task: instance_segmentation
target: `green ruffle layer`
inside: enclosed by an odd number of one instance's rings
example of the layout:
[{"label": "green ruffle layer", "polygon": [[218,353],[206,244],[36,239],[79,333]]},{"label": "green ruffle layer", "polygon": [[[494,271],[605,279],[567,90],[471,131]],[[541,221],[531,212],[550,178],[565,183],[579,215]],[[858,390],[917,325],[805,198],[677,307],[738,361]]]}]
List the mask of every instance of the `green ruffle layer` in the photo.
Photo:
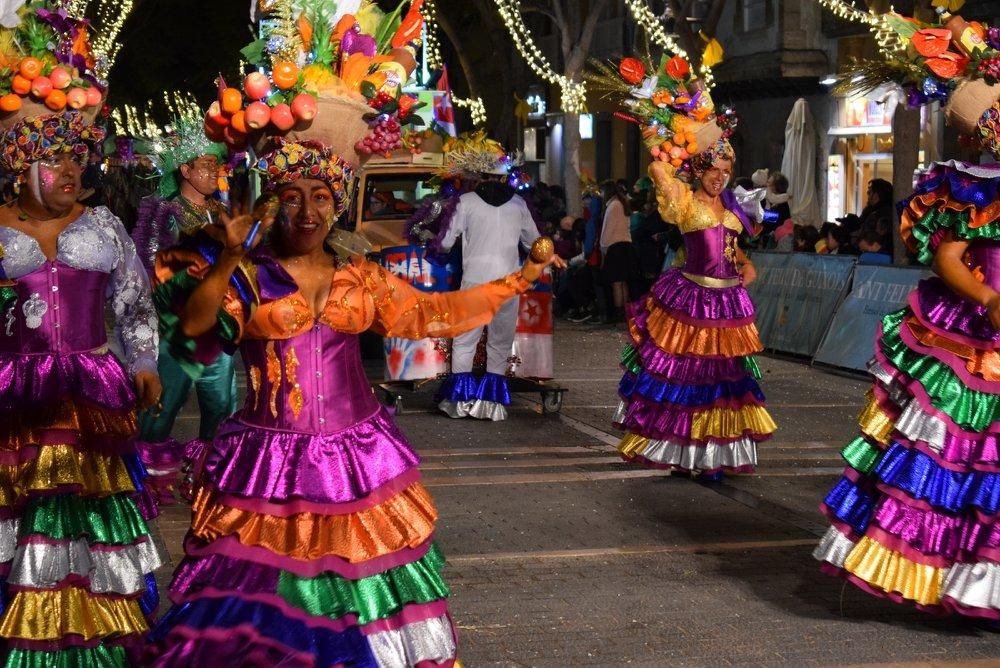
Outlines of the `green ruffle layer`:
[{"label": "green ruffle layer", "polygon": [[634,374],[638,374],[643,370],[637,349],[631,344],[626,344],[621,353],[621,364],[630,372]]},{"label": "green ruffle layer", "polygon": [[883,451],[871,443],[863,437],[858,437],[845,446],[841,451],[841,455],[849,465],[860,473],[867,475],[874,469],[882,457]]},{"label": "green ruffle layer", "polygon": [[932,238],[936,232],[942,229],[950,230],[954,239],[973,241],[979,239],[1000,240],[1000,225],[989,224],[976,228],[969,228],[969,211],[941,210],[935,207],[930,210],[918,221],[912,227],[910,233],[915,243],[918,258],[921,263],[928,265],[932,263],[935,250],[931,245]]},{"label": "green ruffle layer", "polygon": [[285,571],[281,572],[277,593],[291,605],[306,611],[311,615],[336,618],[352,613],[358,615],[358,624],[365,624],[397,614],[405,604],[426,603],[448,597],[449,591],[440,574],[445,562],[443,556],[435,544],[421,559],[363,579],[353,581],[328,573],[312,578],[299,577]]},{"label": "green ruffle layer", "polygon": [[121,668],[127,665],[125,649],[120,646],[98,646],[90,648],[67,648],[57,651],[40,651],[17,649],[12,649],[7,656],[4,664],[5,668]]},{"label": "green ruffle layer", "polygon": [[26,506],[22,517],[20,529],[21,535],[42,535],[57,540],[74,540],[85,536],[90,544],[98,543],[109,545],[130,545],[149,535],[149,529],[134,500],[126,493],[103,497],[82,497],[72,494],[63,494],[33,498]]},{"label": "green ruffle layer", "polygon": [[[199,378],[204,371],[204,364],[194,360],[199,340],[187,337],[182,332],[179,315],[175,310],[179,304],[183,304],[201,281],[183,271],[178,273],[156,288],[153,293],[153,300],[159,316],[160,337],[168,343],[170,352],[185,371],[193,378]],[[223,341],[235,343],[239,333],[238,322],[227,312],[221,309],[218,313],[218,320],[212,335]]]},{"label": "green ruffle layer", "polygon": [[883,334],[880,344],[882,351],[894,367],[918,382],[924,388],[934,407],[943,412],[956,424],[966,429],[979,432],[1000,419],[1000,396],[971,389],[965,386],[947,365],[930,356],[924,356],[908,348],[899,336],[899,327],[909,313],[909,309],[903,309],[883,317]]}]

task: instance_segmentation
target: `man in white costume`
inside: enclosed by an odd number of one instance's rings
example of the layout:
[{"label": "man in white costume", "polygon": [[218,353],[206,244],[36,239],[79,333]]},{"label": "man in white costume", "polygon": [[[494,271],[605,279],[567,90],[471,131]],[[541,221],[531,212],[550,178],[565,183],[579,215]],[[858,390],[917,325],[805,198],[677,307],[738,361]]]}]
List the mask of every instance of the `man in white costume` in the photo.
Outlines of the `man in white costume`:
[{"label": "man in white costume", "polygon": [[[506,158],[495,156],[479,170],[483,180],[474,190],[460,197],[453,219],[442,243],[444,250],[450,249],[461,237],[463,262],[462,289],[486,283],[509,274],[520,266],[519,248],[528,249],[539,234],[527,205],[507,182],[508,162]],[[487,373],[481,379],[472,375],[473,361],[483,328],[478,328],[454,338],[452,348],[452,372],[439,392],[439,408],[451,417],[457,418],[470,416],[481,419],[502,420],[507,418],[506,407],[510,401],[506,373],[514,339],[520,300],[514,299],[506,303],[487,326]]]}]

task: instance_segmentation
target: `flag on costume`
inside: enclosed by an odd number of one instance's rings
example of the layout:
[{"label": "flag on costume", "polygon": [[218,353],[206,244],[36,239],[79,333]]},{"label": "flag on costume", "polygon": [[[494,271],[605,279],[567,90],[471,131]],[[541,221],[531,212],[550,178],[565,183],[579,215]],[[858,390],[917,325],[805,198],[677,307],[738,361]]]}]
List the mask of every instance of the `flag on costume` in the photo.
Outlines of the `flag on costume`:
[{"label": "flag on costume", "polygon": [[451,136],[457,136],[454,114],[454,108],[452,104],[452,97],[447,72],[446,66],[442,66],[442,73],[437,85],[437,90],[444,94],[435,97],[433,105],[434,115],[435,122]]}]

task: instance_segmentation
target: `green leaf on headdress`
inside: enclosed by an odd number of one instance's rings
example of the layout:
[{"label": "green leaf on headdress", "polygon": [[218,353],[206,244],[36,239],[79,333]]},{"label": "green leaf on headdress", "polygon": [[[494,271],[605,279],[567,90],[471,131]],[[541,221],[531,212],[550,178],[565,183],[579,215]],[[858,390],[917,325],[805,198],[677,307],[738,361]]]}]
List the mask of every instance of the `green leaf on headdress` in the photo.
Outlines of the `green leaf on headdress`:
[{"label": "green leaf on headdress", "polygon": [[387,53],[389,45],[393,36],[401,24],[401,14],[403,6],[407,4],[410,0],[402,0],[394,11],[384,16],[380,22],[376,31],[375,36],[378,53]]},{"label": "green leaf on headdress", "polygon": [[265,51],[267,40],[263,39],[259,39],[251,43],[240,50],[241,55],[245,58],[247,62],[255,66],[261,65],[265,63]]},{"label": "green leaf on headdress", "polygon": [[362,80],[359,89],[361,93],[366,99],[370,99],[374,98],[377,93],[377,89],[375,88],[374,84],[367,80]]},{"label": "green leaf on headdress", "polygon": [[893,13],[888,13],[883,16],[886,25],[889,27],[902,38],[909,40],[917,31],[926,26],[919,23],[914,20],[908,19],[897,14]]}]

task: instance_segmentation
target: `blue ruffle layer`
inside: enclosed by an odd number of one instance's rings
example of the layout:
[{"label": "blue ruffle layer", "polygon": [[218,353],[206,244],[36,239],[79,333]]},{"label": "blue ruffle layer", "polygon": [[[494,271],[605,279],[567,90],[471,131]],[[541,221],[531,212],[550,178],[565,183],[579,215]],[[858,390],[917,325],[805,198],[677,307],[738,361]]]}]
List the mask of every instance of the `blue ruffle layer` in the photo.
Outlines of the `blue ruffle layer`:
[{"label": "blue ruffle layer", "polygon": [[148,637],[152,643],[161,643],[175,626],[184,626],[195,629],[218,628],[231,628],[244,624],[252,625],[260,634],[297,651],[314,655],[318,666],[346,665],[358,668],[376,668],[377,664],[367,642],[358,628],[353,627],[341,632],[335,632],[328,629],[311,628],[299,621],[287,618],[276,608],[263,603],[246,601],[233,597],[202,599],[174,606],[164,615]]},{"label": "blue ruffle layer", "polygon": [[682,385],[667,383],[645,372],[637,375],[626,371],[619,384],[619,395],[626,400],[636,395],[657,403],[662,402],[685,406],[701,406],[710,405],[722,400],[734,401],[744,398],[749,393],[762,404],[765,400],[764,395],[756,381],[750,375],[738,381],[725,381],[720,383],[705,385]]},{"label": "blue ruffle layer", "polygon": [[479,379],[472,372],[451,373],[442,384],[437,393],[435,401],[446,401],[458,402],[482,400],[501,404],[506,406],[510,404],[510,395],[507,377],[492,373],[486,373]]},{"label": "blue ruffle layer", "polygon": [[863,534],[869,525],[876,502],[874,496],[847,477],[842,477],[824,499],[824,503],[828,510],[840,521],[850,526],[858,534]]},{"label": "blue ruffle layer", "polygon": [[924,500],[932,506],[953,513],[964,513],[974,506],[987,515],[995,515],[1000,507],[1000,474],[980,472],[960,473],[941,467],[930,456],[894,442],[883,456],[873,472],[881,481],[892,487],[902,490],[915,499]]}]

